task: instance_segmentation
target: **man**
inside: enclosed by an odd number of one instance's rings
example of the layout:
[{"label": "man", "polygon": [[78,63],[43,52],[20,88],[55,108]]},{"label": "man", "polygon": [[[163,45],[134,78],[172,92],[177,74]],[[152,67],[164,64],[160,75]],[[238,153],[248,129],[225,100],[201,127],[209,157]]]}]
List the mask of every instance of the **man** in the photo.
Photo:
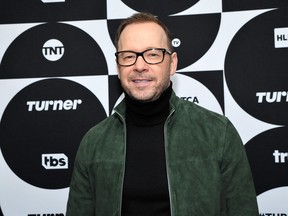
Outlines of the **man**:
[{"label": "man", "polygon": [[172,89],[170,78],[176,71],[177,63],[177,54],[172,50],[170,33],[166,26],[151,14],[143,13],[137,13],[123,22],[120,26],[116,35],[116,59],[118,67],[118,75],[126,97],[115,109],[115,113],[94,127],[86,134],[81,143],[76,158],[67,207],[67,216],[105,216],[128,215],[139,216],[143,215],[168,216],[214,215],[229,216],[259,216],[253,182],[244,147],[238,134],[230,122],[224,117],[200,107],[190,102],[179,99]]}]

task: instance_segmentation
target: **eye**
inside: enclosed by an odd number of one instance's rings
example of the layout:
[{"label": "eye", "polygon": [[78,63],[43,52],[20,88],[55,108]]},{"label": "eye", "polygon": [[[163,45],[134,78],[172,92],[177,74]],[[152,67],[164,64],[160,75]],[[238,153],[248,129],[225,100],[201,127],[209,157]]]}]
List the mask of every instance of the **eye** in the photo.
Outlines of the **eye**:
[{"label": "eye", "polygon": [[135,59],[135,54],[133,53],[122,53],[122,56],[121,56],[123,60],[127,61],[126,60],[128,61],[131,60]]},{"label": "eye", "polygon": [[145,56],[149,58],[159,58],[161,56],[159,52],[154,50],[155,51],[148,51]]}]

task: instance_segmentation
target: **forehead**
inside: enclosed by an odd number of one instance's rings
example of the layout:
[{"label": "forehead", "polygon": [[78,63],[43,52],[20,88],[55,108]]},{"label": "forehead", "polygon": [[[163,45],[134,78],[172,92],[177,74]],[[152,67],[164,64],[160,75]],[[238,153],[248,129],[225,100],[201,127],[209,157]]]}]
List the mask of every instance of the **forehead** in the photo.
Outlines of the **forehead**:
[{"label": "forehead", "polygon": [[140,51],[147,48],[157,47],[162,48],[167,48],[167,37],[162,27],[155,23],[151,22],[147,22],[143,23],[135,23],[127,25],[122,32],[120,36],[118,44],[119,48],[119,50],[131,50]]}]

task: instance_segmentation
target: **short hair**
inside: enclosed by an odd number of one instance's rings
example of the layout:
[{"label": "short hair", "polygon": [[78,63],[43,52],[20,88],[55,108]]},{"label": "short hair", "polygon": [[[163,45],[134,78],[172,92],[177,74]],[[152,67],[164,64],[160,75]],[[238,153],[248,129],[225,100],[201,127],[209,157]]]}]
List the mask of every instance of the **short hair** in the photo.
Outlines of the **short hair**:
[{"label": "short hair", "polygon": [[128,25],[136,23],[143,23],[152,22],[158,24],[164,31],[167,37],[168,43],[169,44],[167,44],[170,51],[173,51],[173,47],[171,42],[172,40],[171,32],[170,31],[166,25],[152,14],[150,13],[144,12],[140,12],[134,14],[121,22],[116,33],[115,37],[115,41],[114,41],[117,52],[118,50],[118,43],[122,32]]}]

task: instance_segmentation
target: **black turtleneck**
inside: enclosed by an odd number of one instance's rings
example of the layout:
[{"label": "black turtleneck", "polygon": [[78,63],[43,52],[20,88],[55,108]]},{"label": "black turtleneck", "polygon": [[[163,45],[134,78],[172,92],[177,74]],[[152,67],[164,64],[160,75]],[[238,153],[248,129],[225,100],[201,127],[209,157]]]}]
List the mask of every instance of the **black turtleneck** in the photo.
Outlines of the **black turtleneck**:
[{"label": "black turtleneck", "polygon": [[122,215],[127,216],[149,216],[166,216],[170,215],[170,208],[168,186],[166,166],[164,142],[164,125],[169,113],[169,101],[172,91],[172,82],[167,90],[155,101],[144,103],[131,99],[127,94],[125,97],[126,104],[127,144],[126,157],[125,172],[123,192]]}]

